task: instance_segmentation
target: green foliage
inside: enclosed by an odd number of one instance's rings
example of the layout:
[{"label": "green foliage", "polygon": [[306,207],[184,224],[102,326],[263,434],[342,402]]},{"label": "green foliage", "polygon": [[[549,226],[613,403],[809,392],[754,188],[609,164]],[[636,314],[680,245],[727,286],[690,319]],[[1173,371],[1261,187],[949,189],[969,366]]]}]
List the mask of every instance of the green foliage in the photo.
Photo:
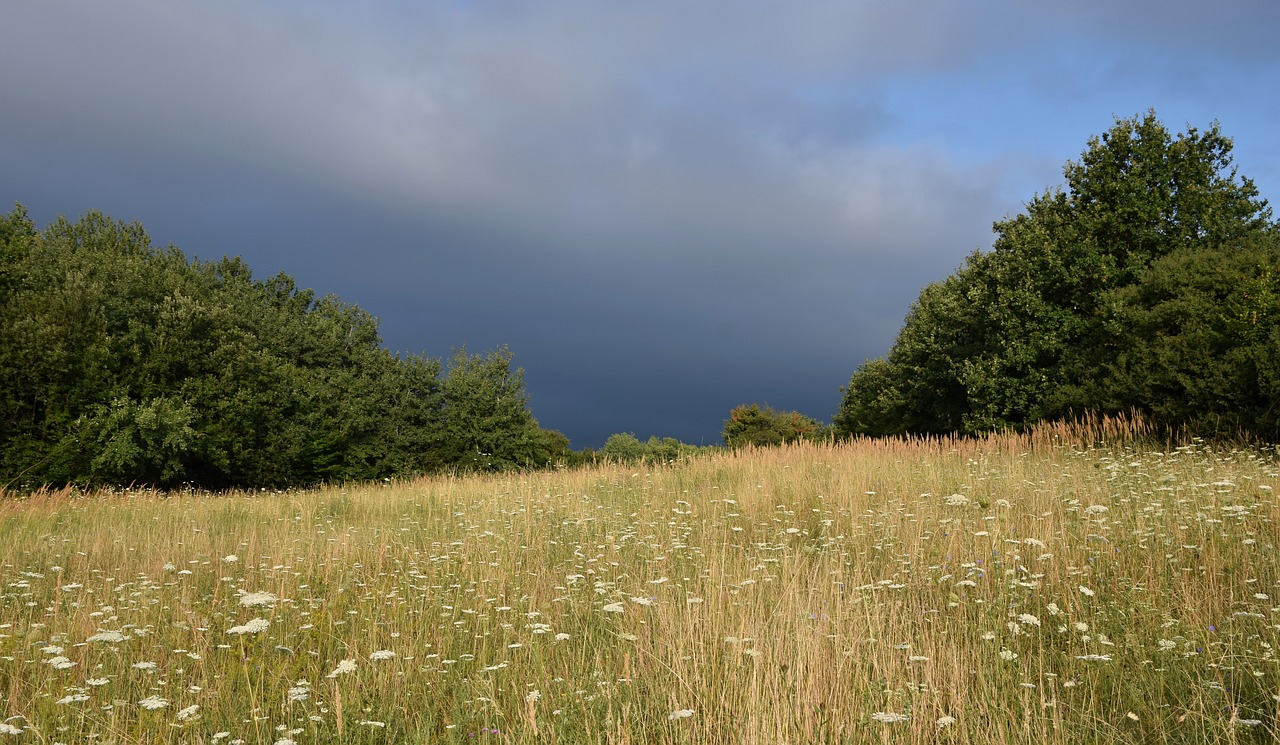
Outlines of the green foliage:
[{"label": "green foliage", "polygon": [[617,433],[610,436],[599,451],[597,460],[627,463],[645,463],[653,465],[671,464],[683,458],[702,452],[705,448],[683,443],[675,438],[651,436],[647,441],[641,442],[633,433]]},{"label": "green foliage", "polygon": [[523,370],[511,368],[512,354],[504,347],[485,356],[469,355],[464,348],[455,351],[442,384],[443,408],[442,454],[448,464],[474,470],[492,470],[553,464],[567,457],[568,441],[560,433],[543,431],[527,409],[528,400],[523,388]]},{"label": "green foliage", "polygon": [[[1161,366],[1154,351],[1171,334],[1185,336],[1183,329],[1160,328],[1139,311],[1156,290],[1134,290],[1163,276],[1167,285],[1178,271],[1194,290],[1193,273],[1207,271],[1220,284],[1234,278],[1254,288],[1254,295],[1234,295],[1236,317],[1243,323],[1256,306],[1265,312],[1270,286],[1255,251],[1248,271],[1233,263],[1219,268],[1209,256],[1237,253],[1252,241],[1275,242],[1270,210],[1251,180],[1238,176],[1230,157],[1231,143],[1215,125],[1203,133],[1191,128],[1175,137],[1152,114],[1117,121],[1105,134],[1091,139],[1080,160],[1065,166],[1066,188],[1034,196],[1024,213],[995,223],[997,238],[990,253],[975,253],[953,276],[924,288],[887,357],[864,364],[851,378],[833,425],[840,434],[969,433],[1024,425],[1076,412],[1134,407],[1156,414],[1172,425],[1204,420],[1188,406],[1169,403],[1163,396],[1199,391],[1196,401],[1222,412],[1229,401],[1254,400],[1259,393],[1224,393],[1247,385],[1242,380],[1270,381],[1276,353],[1226,351],[1245,344],[1244,335],[1223,336],[1213,343],[1183,339],[1186,354],[1214,349],[1222,355],[1209,364],[1185,367],[1181,383],[1154,383],[1173,368]],[[1183,302],[1183,310],[1203,322],[1218,312],[1212,303],[1228,297],[1205,289],[1194,307]],[[1231,420],[1246,428],[1263,421],[1259,414]],[[1254,349],[1267,332],[1248,323]],[[1126,383],[1104,381],[1119,373]],[[1118,359],[1132,360],[1117,371]]]},{"label": "green foliage", "polygon": [[299,288],[285,273],[257,281],[240,258],[190,262],[176,247],[154,248],[141,225],[120,223],[93,211],[74,223],[61,218],[40,233],[20,205],[0,223],[0,375],[6,382],[0,397],[0,484],[8,488],[70,483],[229,486],[283,486],[379,478],[452,468],[502,468],[544,464],[564,457],[569,445],[561,434],[540,429],[528,411],[520,371],[509,372],[510,354],[506,349],[484,358],[456,355],[446,377],[441,361],[419,356],[393,356],[381,347],[377,319],[355,306]]},{"label": "green foliage", "polygon": [[823,427],[819,422],[798,412],[780,412],[766,406],[762,409],[758,404],[737,406],[730,413],[730,418],[724,423],[723,436],[725,443],[730,447],[779,445],[805,440],[815,440],[823,434]]},{"label": "green foliage", "polygon": [[616,433],[607,438],[599,453],[607,459],[623,462],[638,462],[642,460],[645,454],[644,446],[633,433]]},{"label": "green foliage", "polygon": [[1280,245],[1280,237],[1270,233],[1214,247],[1181,249],[1155,261],[1138,282],[1108,294],[1111,306],[1102,372],[1072,394],[1111,409],[1138,408],[1148,412],[1157,422],[1186,426],[1203,435],[1236,436],[1246,432],[1280,442]]}]

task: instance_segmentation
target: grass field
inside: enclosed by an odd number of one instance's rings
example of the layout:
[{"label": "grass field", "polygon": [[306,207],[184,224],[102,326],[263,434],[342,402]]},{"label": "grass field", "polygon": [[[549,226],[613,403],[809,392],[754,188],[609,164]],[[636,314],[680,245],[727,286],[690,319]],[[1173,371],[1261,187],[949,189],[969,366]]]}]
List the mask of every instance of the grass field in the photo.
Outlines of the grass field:
[{"label": "grass field", "polygon": [[978,440],[869,441],[711,455],[672,465],[427,480],[288,493],[39,495],[0,502],[0,743],[679,742],[1055,743],[1274,742],[1280,734],[1280,500],[1280,468],[1272,450],[1098,446],[1067,430]]}]

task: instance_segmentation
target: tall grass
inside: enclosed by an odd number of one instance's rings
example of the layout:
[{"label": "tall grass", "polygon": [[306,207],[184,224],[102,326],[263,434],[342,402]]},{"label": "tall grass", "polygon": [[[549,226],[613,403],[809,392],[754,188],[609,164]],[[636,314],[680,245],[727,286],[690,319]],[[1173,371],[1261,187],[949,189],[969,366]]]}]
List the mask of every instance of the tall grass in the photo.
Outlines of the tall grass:
[{"label": "tall grass", "polygon": [[0,505],[0,715],[16,742],[635,742],[948,742],[1272,742],[1280,733],[1280,573],[1277,550],[1280,471],[1271,451],[1129,445],[1136,428],[1101,421],[980,439],[873,440],[726,453],[645,471],[615,465],[579,471],[417,481],[279,494],[49,493]]}]

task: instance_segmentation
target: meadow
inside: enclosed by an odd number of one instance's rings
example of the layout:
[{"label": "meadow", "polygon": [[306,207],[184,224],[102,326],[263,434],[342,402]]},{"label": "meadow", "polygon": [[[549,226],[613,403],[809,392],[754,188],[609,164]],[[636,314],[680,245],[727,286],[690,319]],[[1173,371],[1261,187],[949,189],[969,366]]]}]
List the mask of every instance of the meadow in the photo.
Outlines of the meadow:
[{"label": "meadow", "polygon": [[934,743],[1047,743],[1274,742],[1280,735],[1280,467],[1273,449],[1149,444],[1095,430],[1044,428],[1029,434],[972,439],[868,440],[705,455],[672,464],[414,480],[281,493],[47,492],[0,501],[0,743]]}]

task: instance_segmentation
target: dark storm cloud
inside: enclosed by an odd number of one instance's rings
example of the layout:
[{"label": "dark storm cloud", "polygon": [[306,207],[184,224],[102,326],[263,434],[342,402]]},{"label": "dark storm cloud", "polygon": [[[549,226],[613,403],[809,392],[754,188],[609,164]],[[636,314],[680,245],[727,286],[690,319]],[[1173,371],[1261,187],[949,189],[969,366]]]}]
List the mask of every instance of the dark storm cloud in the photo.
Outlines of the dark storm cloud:
[{"label": "dark storm cloud", "polygon": [[260,274],[282,271],[379,314],[388,347],[443,356],[457,344],[479,351],[508,343],[526,372],[536,415],[587,446],[618,430],[712,441],[731,405],[755,400],[828,418],[838,402],[838,387],[861,360],[884,353],[918,288],[951,272],[970,251],[990,244],[990,224],[1060,178],[1060,166],[1111,120],[1162,103],[1203,127],[1202,100],[1213,100],[1241,140],[1264,120],[1221,100],[1259,78],[1235,74],[1226,85],[1203,69],[1275,71],[1276,53],[1261,31],[1278,20],[1270,2],[1219,3],[1208,17],[1189,2],[1041,4],[1005,3],[736,2],[608,4],[584,1],[424,3],[127,1],[108,4],[25,0],[8,5],[0,29],[0,199],[25,201],[41,221],[94,208],[143,223],[156,238],[205,257],[241,253]]}]

